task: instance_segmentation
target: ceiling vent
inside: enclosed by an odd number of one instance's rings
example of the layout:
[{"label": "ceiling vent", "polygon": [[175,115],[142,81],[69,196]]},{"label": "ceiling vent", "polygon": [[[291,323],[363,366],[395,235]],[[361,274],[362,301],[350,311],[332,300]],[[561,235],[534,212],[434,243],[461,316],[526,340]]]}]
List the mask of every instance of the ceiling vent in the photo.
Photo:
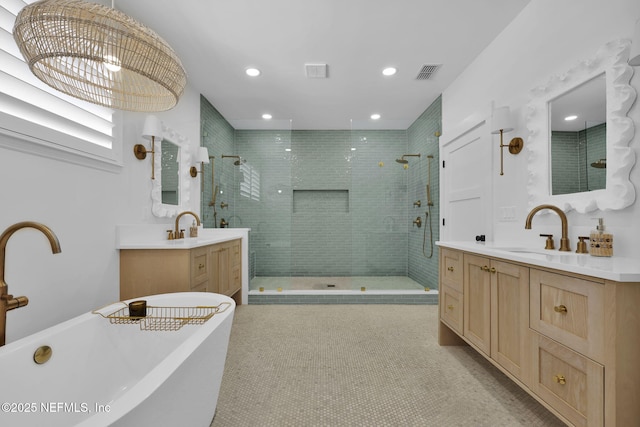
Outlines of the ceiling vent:
[{"label": "ceiling vent", "polygon": [[440,67],[442,65],[423,65],[421,69],[416,77],[417,80],[426,80],[431,79],[431,78],[436,72]]},{"label": "ceiling vent", "polygon": [[305,64],[305,70],[307,78],[328,78],[328,68],[327,64]]}]

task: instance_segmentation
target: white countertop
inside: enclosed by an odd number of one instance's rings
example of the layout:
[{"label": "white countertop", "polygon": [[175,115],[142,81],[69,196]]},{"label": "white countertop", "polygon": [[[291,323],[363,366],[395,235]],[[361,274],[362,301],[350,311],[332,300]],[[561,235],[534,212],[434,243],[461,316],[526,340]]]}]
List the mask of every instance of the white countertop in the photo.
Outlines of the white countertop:
[{"label": "white countertop", "polygon": [[235,228],[213,229],[199,227],[198,237],[194,238],[187,237],[180,239],[168,240],[166,230],[174,227],[166,225],[118,225],[116,236],[117,234],[116,249],[189,249],[223,242],[240,238],[247,238],[250,229],[246,228]]},{"label": "white countertop", "polygon": [[556,250],[546,250],[542,248],[530,248],[515,244],[509,244],[493,242],[440,241],[436,245],[443,247],[465,251],[502,259],[514,261],[542,267],[554,269],[605,279],[621,282],[640,282],[640,260],[616,256],[610,257],[597,257],[586,254],[578,254],[574,252],[560,252]]}]

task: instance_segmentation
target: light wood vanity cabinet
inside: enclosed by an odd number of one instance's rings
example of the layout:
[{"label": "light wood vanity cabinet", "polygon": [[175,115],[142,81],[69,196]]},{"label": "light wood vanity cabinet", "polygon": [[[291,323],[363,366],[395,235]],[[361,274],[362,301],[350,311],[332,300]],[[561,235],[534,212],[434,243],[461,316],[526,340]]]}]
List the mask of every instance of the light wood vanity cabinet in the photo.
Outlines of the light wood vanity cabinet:
[{"label": "light wood vanity cabinet", "polygon": [[541,403],[571,426],[640,426],[640,283],[617,282],[544,268],[441,247],[441,259],[463,259],[462,290],[462,331],[456,325],[445,305],[452,305],[450,295],[452,286],[443,269],[448,266],[442,260],[440,266],[440,316],[439,341],[441,345],[459,345],[470,344]]},{"label": "light wood vanity cabinet", "polygon": [[230,241],[188,249],[120,249],[120,298],[124,300],[149,295],[174,292],[186,292],[191,291],[220,293],[234,298],[237,304],[241,304],[241,238]]},{"label": "light wood vanity cabinet", "polygon": [[533,350],[532,359],[532,390],[555,408],[575,425],[583,426],[592,425],[604,425],[604,379],[605,347],[604,334],[605,320],[604,316],[605,290],[604,281],[597,282],[535,269],[531,269],[531,320]]},{"label": "light wood vanity cabinet", "polygon": [[215,292],[231,296],[241,289],[241,268],[240,239],[226,243],[218,244],[211,248],[210,253],[214,272],[213,279],[213,288],[218,290]]},{"label": "light wood vanity cabinet", "polygon": [[463,336],[472,344],[496,362],[512,375],[526,384],[529,380],[528,362],[529,352],[528,326],[529,314],[529,272],[527,268],[517,265],[470,254],[464,254],[464,325]]},{"label": "light wood vanity cabinet", "polygon": [[463,257],[461,252],[448,250],[443,248],[440,255],[440,270],[441,274],[440,283],[440,316],[441,320],[447,323],[451,328],[459,333],[463,332]]}]

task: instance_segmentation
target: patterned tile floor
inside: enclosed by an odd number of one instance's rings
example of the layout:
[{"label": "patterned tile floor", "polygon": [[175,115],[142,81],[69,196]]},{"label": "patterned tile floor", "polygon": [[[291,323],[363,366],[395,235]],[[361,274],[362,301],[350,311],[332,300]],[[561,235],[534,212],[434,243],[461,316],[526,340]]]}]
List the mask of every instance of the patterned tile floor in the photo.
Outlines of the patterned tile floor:
[{"label": "patterned tile floor", "polygon": [[437,344],[438,306],[372,305],[245,305],[237,307],[217,409],[211,427],[276,426],[439,426],[491,427],[500,426],[563,426],[560,421],[470,347],[442,347]]}]

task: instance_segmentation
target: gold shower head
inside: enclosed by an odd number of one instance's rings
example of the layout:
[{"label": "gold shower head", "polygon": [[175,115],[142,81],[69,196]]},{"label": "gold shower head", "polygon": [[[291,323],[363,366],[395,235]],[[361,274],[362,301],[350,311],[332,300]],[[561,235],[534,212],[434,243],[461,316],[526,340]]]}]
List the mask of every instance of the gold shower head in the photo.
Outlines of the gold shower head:
[{"label": "gold shower head", "polygon": [[396,163],[397,162],[404,165],[408,164],[408,160],[405,159],[405,157],[419,157],[422,155],[420,154],[404,154],[406,155],[401,155],[403,156],[399,159],[396,159]]}]

